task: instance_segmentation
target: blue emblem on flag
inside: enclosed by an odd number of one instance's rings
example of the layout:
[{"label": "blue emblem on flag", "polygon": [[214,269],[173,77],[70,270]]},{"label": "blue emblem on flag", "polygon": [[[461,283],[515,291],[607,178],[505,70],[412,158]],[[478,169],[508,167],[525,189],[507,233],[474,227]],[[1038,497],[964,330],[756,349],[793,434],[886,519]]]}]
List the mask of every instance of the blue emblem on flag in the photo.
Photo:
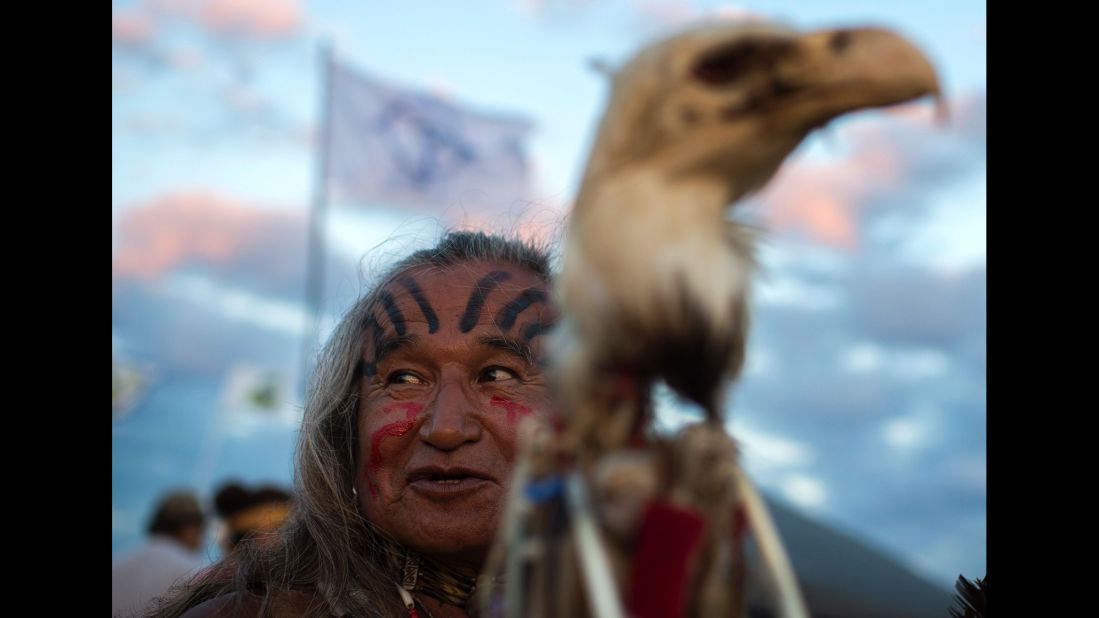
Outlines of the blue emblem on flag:
[{"label": "blue emblem on flag", "polygon": [[522,119],[478,112],[435,96],[403,89],[366,77],[334,63],[330,65],[329,141],[326,145],[329,190],[333,199],[342,202],[381,202],[397,205],[443,209],[454,205],[505,210],[525,198],[528,172],[522,145],[530,124]]}]

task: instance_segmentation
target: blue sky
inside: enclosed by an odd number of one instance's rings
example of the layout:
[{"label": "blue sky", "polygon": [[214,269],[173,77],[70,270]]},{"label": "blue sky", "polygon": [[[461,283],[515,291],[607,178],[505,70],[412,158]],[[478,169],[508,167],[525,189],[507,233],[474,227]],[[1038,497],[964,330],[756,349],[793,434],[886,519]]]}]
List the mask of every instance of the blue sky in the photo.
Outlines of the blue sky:
[{"label": "blue sky", "polygon": [[[768,228],[753,304],[755,312],[748,368],[730,399],[731,428],[743,443],[745,465],[769,493],[894,555],[946,587],[960,573],[983,577],[986,568],[985,5],[979,2],[663,2],[545,1],[353,3],[276,0],[149,0],[113,4],[112,125],[113,352],[115,357],[146,373],[150,386],[129,414],[113,422],[112,547],[115,555],[136,543],[153,494],[174,485],[197,485],[203,493],[225,478],[288,482],[295,432],[293,403],[273,419],[233,413],[222,392],[228,369],[249,365],[271,367],[295,376],[299,362],[307,215],[313,193],[320,100],[317,43],[327,39],[339,59],[378,78],[439,94],[464,105],[524,116],[535,125],[526,146],[533,172],[530,203],[502,212],[412,212],[391,208],[333,213],[326,317],[333,318],[384,260],[433,239],[440,225],[473,214],[483,221],[553,227],[569,207],[606,94],[606,80],[588,66],[591,59],[620,63],[643,42],[690,19],[758,15],[781,19],[799,28],[876,25],[898,29],[923,47],[939,69],[953,118],[947,127],[935,127],[927,102],[845,118],[803,144],[766,190],[738,208],[737,215]],[[690,414],[669,403],[666,423]]]}]

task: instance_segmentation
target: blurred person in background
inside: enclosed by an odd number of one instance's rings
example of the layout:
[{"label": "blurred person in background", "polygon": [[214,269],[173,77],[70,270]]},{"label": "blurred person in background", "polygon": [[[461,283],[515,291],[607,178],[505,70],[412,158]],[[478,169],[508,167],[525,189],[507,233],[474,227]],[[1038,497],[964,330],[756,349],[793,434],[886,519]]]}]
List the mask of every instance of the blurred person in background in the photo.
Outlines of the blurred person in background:
[{"label": "blurred person in background", "polygon": [[544,336],[557,317],[548,300],[549,260],[546,251],[526,243],[476,232],[448,233],[435,248],[417,251],[394,266],[342,319],[318,359],[306,405],[296,456],[295,486],[296,506],[272,543],[243,543],[156,612],[155,616],[420,616],[436,618],[467,616],[475,584],[501,520],[516,449],[516,429],[522,417],[549,412],[550,398],[540,365]]},{"label": "blurred person in background", "polygon": [[205,565],[200,555],[206,519],[195,495],[188,491],[176,491],[166,495],[159,501],[148,527],[149,537],[142,546],[113,564],[112,569],[112,617],[140,615],[155,598],[164,596],[173,585],[181,584]]},{"label": "blurred person in background", "polygon": [[293,502],[291,493],[274,486],[264,486],[253,491],[233,481],[222,486],[214,496],[215,510],[224,523],[224,534],[219,543],[226,556],[240,543],[246,539],[256,539],[262,542],[272,542],[271,536],[282,524],[286,519]]}]

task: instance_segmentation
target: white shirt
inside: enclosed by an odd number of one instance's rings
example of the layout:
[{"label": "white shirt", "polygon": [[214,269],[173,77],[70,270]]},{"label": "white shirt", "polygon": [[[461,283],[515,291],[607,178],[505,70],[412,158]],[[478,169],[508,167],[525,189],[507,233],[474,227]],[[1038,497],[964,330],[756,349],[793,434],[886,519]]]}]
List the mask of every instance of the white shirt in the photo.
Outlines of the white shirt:
[{"label": "white shirt", "polygon": [[140,616],[154,598],[164,595],[173,585],[183,583],[206,564],[199,555],[191,552],[175,540],[161,536],[153,536],[141,547],[112,565],[112,617]]}]

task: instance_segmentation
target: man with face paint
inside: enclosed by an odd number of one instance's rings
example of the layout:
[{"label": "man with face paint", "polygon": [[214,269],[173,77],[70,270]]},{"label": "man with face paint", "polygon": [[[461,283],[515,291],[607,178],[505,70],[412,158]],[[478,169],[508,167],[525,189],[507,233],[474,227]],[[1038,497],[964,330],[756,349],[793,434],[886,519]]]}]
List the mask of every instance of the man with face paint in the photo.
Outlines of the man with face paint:
[{"label": "man with face paint", "polygon": [[522,267],[485,261],[476,261],[448,267],[422,266],[409,269],[382,290],[380,304],[371,315],[371,333],[365,345],[358,415],[358,453],[355,486],[363,514],[380,529],[406,545],[475,576],[499,523],[515,451],[516,428],[523,417],[546,408],[549,396],[539,365],[544,328],[554,320],[543,278]]},{"label": "man with face paint", "polygon": [[414,253],[394,266],[343,318],[319,358],[307,402],[297,453],[295,493],[300,502],[273,542],[243,545],[159,609],[156,616],[416,616],[436,618],[468,615],[474,585],[503,516],[504,502],[516,453],[516,431],[523,417],[550,413],[549,392],[541,370],[545,336],[557,318],[548,296],[550,273],[547,252],[522,242],[476,232],[448,233],[436,247]]}]

